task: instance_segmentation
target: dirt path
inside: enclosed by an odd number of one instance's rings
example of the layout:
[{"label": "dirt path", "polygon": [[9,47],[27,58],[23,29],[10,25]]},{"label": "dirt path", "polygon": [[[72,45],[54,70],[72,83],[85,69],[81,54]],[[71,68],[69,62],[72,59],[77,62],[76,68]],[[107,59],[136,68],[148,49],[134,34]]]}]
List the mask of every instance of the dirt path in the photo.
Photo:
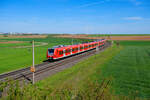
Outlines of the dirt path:
[{"label": "dirt path", "polygon": [[[44,46],[49,44],[44,42],[38,42],[42,44],[38,45],[35,45],[35,47]],[[33,46],[16,46],[18,47],[13,47],[16,48],[28,48]]]},{"label": "dirt path", "polygon": [[0,35],[0,38],[46,38],[48,36],[46,35]]},{"label": "dirt path", "polygon": [[[1,41],[0,44],[10,44],[23,43],[27,43],[24,41]],[[31,45],[27,46],[18,46],[6,47],[2,47],[3,48],[28,48],[33,46]],[[35,42],[37,43],[41,43],[39,45],[35,45],[35,47],[43,46],[48,45],[48,43],[42,42]],[[1,48],[1,47],[0,47],[0,48]]]},{"label": "dirt path", "polygon": [[91,37],[87,35],[56,35],[55,37],[69,38],[73,38],[86,39],[104,39],[104,38],[108,40],[142,40],[149,41],[150,40],[150,36],[107,36],[103,37],[105,36],[101,37]]},{"label": "dirt path", "polygon": [[0,44],[10,44],[21,43],[25,43],[22,41],[0,41]]}]

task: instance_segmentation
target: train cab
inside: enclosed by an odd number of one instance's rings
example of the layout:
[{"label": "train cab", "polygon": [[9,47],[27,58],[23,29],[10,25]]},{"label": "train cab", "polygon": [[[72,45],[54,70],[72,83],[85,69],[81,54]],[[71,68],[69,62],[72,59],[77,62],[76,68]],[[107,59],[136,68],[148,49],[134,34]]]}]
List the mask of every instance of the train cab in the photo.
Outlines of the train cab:
[{"label": "train cab", "polygon": [[53,59],[55,49],[51,48],[50,47],[47,51],[47,58],[49,59]]}]

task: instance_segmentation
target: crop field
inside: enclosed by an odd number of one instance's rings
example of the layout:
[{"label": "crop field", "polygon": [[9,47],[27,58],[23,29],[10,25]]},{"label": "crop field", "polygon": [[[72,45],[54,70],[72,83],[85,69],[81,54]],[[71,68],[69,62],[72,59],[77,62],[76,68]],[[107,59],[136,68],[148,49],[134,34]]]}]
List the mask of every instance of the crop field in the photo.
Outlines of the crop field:
[{"label": "crop field", "polygon": [[92,35],[87,35],[91,37],[91,36],[95,37],[108,36],[150,36],[150,34],[90,34]]},{"label": "crop field", "polygon": [[129,40],[142,41],[140,40],[144,41],[142,40],[146,41],[149,41],[150,39],[150,34],[138,34],[140,35],[132,34],[111,34],[113,35],[105,34],[100,34],[86,35],[88,34],[83,35],[79,34],[80,35],[75,34],[77,35],[62,34],[64,35],[55,35],[55,37],[71,38],[73,37],[73,38],[88,39],[104,39],[104,38],[108,40]]},{"label": "crop field", "polygon": [[129,47],[133,46],[134,48],[136,46],[140,48],[141,46],[141,48],[145,47],[149,47],[150,45],[150,41],[119,41],[120,45],[126,46]]},{"label": "crop field", "polygon": [[[29,42],[24,42],[14,41],[10,41],[8,42],[0,42],[0,48],[5,48],[3,47],[8,48],[19,48],[20,46],[20,48],[24,46],[30,46],[32,44]],[[36,42],[35,45],[40,45],[41,43],[40,42]],[[16,43],[17,42],[19,43]]]},{"label": "crop field", "polygon": [[[72,39],[56,38],[51,37],[51,35],[46,38],[6,38],[1,38],[0,43],[0,73],[2,73],[14,70],[31,66],[32,62],[32,46],[31,41],[34,40],[35,42],[35,49],[35,64],[37,64],[42,63],[45,59],[46,61],[46,52],[47,48],[49,48],[56,45],[64,45],[62,44],[68,45],[72,43]],[[73,39],[74,43],[80,43],[85,41],[87,40]],[[19,41],[21,42],[13,43],[11,42],[14,41]],[[46,45],[42,45],[40,44],[45,43],[46,43]],[[6,41],[8,42],[10,43],[6,43]],[[42,46],[38,46],[36,45],[40,45]]]},{"label": "crop field", "polygon": [[8,38],[8,39],[11,38],[46,38],[48,36],[46,35],[32,35],[34,34],[30,35],[25,35],[27,34],[21,35],[10,35],[4,34],[6,35],[1,34],[0,37],[1,38],[5,38],[3,39]]},{"label": "crop field", "polygon": [[124,46],[124,49],[120,51],[117,55],[113,57],[113,59],[106,63],[102,69],[102,72],[105,77],[111,76],[114,79],[112,84],[113,90],[116,90],[116,93],[121,95],[124,94],[126,95],[133,94],[136,96],[148,98],[150,98],[150,86],[149,88],[150,80],[150,72],[149,74],[150,66],[150,42],[132,41],[123,41],[119,43]]}]

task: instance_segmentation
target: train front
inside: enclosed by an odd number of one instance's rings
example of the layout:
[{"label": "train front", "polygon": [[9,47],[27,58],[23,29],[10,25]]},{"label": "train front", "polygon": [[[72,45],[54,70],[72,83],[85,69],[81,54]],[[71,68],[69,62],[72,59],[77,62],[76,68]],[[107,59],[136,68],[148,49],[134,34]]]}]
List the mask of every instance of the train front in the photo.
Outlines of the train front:
[{"label": "train front", "polygon": [[54,51],[56,51],[52,48],[48,48],[47,53],[47,59],[49,60],[53,60],[54,56]]}]

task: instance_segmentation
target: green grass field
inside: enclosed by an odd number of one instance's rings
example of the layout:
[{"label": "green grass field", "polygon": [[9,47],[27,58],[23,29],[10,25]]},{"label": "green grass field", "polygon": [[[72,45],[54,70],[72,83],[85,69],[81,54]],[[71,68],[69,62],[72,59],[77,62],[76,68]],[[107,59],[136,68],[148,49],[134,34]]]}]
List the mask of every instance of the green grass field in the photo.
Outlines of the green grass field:
[{"label": "green grass field", "polygon": [[[51,35],[50,35],[46,38],[12,38],[14,39],[10,38],[9,39],[7,38],[1,39],[1,41],[25,41],[25,43],[8,44],[0,44],[0,73],[8,72],[14,70],[31,66],[32,64],[32,49],[31,47],[25,48],[15,48],[13,47],[26,46],[32,46],[32,44],[30,43],[33,39],[35,41],[35,45],[37,45],[42,44],[37,42],[41,42],[48,43],[48,45],[37,47],[35,47],[35,64],[37,64],[42,63],[45,59],[46,61],[46,52],[47,48],[49,48],[56,45],[62,45],[60,44],[68,45],[72,43],[72,39],[58,38],[51,37]],[[86,40],[74,39],[74,43],[81,43],[88,40]]]},{"label": "green grass field", "polygon": [[150,42],[148,42],[142,41],[144,42],[138,41],[123,41],[119,43],[125,48],[119,52],[117,55],[113,57],[113,59],[106,63],[102,69],[102,76],[106,77],[110,76],[114,78],[112,86],[114,91],[115,90],[117,94],[121,94],[128,95],[131,93],[133,94],[133,92],[136,96],[150,98],[150,86],[149,88],[150,80],[150,72],[149,74],[150,66]]},{"label": "green grass field", "polygon": [[[6,43],[4,44],[0,43],[0,48],[5,48],[3,47],[8,48],[12,48],[13,47],[14,48],[19,47],[17,48],[21,47],[20,48],[24,46],[31,46],[31,43],[29,42],[25,42],[23,43]],[[41,45],[41,43],[37,42],[35,42],[35,45]]]},{"label": "green grass field", "polygon": [[134,46],[135,47],[136,46],[141,47],[142,46],[149,47],[150,45],[150,41],[119,41],[120,45],[127,46]]}]

